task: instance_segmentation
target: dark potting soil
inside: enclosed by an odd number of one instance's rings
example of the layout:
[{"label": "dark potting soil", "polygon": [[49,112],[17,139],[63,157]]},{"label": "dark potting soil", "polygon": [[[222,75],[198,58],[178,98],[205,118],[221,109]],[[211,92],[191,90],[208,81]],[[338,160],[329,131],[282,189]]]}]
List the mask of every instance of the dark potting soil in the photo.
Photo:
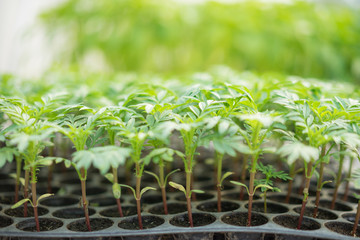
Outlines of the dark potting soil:
[{"label": "dark potting soil", "polygon": [[[15,199],[14,195],[8,195],[6,196],[0,196],[0,203],[3,204],[7,204],[11,205],[15,203]],[[21,200],[24,198],[21,196],[19,196],[19,200]]]},{"label": "dark potting soil", "polygon": [[0,228],[6,227],[12,224],[13,222],[13,220],[11,218],[3,216],[0,216]]},{"label": "dark potting soil", "polygon": [[[298,224],[299,216],[287,215],[279,215],[281,216],[277,216],[272,220],[276,223],[282,226],[287,228],[296,229]],[[304,217],[302,223],[300,230],[316,230],[320,228],[321,226],[318,222],[308,218]]]},{"label": "dark potting soil", "polygon": [[40,200],[40,204],[51,207],[66,206],[67,206],[79,203],[79,199],[69,197],[65,197],[53,196],[55,197],[48,198],[41,201]]},{"label": "dark potting soil", "polygon": [[[71,219],[85,217],[84,209],[79,207],[78,208],[74,207],[75,208],[70,208],[60,209],[54,212],[53,215],[54,216],[60,218],[67,219]],[[88,208],[89,216],[93,215],[96,211],[94,209],[90,208]]]},{"label": "dark potting soil", "polygon": [[[275,194],[277,195],[271,195],[267,196],[267,199],[278,202],[283,203],[285,203],[286,199],[286,195],[280,194],[282,195]],[[290,196],[288,205],[289,204],[302,204],[302,199],[297,197],[291,196]]]},{"label": "dark potting soil", "polygon": [[[192,215],[194,228],[195,227],[196,227],[208,225],[214,222],[215,222],[216,218],[213,215],[205,213],[193,213]],[[190,227],[189,219],[188,218],[188,213],[176,216],[170,220],[170,224],[180,227]]]},{"label": "dark potting soil", "polygon": [[[89,196],[101,194],[105,192],[106,192],[106,188],[96,187],[90,187],[86,189],[86,195]],[[79,195],[81,196],[82,194],[81,189],[77,189],[77,190],[72,191],[72,194]]]},{"label": "dark potting soil", "polygon": [[[224,223],[237,226],[247,226],[248,214],[247,212],[237,212],[235,213],[231,213],[224,216],[221,219]],[[259,226],[267,223],[268,221],[268,219],[264,216],[261,214],[256,213],[252,212],[251,222],[251,226]]]},{"label": "dark potting soil", "polygon": [[[342,218],[350,222],[354,223],[355,221],[356,214],[354,213],[346,213],[348,214],[344,214],[343,213]],[[360,225],[360,222],[359,223]]]},{"label": "dark potting soil", "polygon": [[[112,208],[108,208],[100,212],[100,215],[107,217],[120,217],[120,215],[117,207],[110,207]],[[137,213],[137,208],[134,206],[122,206],[122,210],[123,214],[125,217],[128,216],[136,215]]]},{"label": "dark potting soil", "polygon": [[[215,196],[214,195],[207,193],[204,193],[200,194],[196,194],[195,200],[193,197],[192,200],[193,201],[202,201],[211,199]],[[176,196],[176,200],[181,201],[186,201],[186,199],[184,195],[183,194],[181,195],[177,197]]]},{"label": "dark potting soil", "polygon": [[[143,229],[148,229],[156,227],[162,225],[165,221],[164,219],[159,217],[153,216],[142,216],[142,219]],[[133,218],[126,219],[119,222],[118,226],[123,229],[134,230],[139,230],[138,218],[136,217],[131,217]]]},{"label": "dark potting soil", "polygon": [[[12,209],[7,209],[5,210],[5,214],[6,214],[13,217],[24,217],[24,206],[20,206],[20,207]],[[47,214],[49,212],[46,208],[40,207],[38,207],[38,216],[41,216]],[[31,204],[28,204],[28,217],[33,217],[34,215],[33,207],[29,206]]]},{"label": "dark potting soil", "polygon": [[[267,205],[267,212],[265,213],[285,213],[289,211],[290,210],[286,207],[278,204],[268,202]],[[253,211],[260,212],[264,213],[265,211],[264,203],[262,202],[255,202],[254,204],[253,202],[252,209]],[[248,204],[246,204],[245,207],[248,208]]]},{"label": "dark potting soil", "polygon": [[[339,218],[338,217],[335,213],[328,211],[324,209],[318,208],[317,217],[315,218],[319,219],[332,220]],[[314,207],[306,207],[305,210],[304,215],[308,217],[313,217]],[[301,210],[301,207],[296,207],[294,210],[295,212],[300,214]]]},{"label": "dark potting soil", "polygon": [[37,194],[41,195],[47,193],[50,193],[57,194],[55,193],[59,192],[60,188],[55,186],[53,186],[52,185],[51,190],[50,192],[48,191],[48,187],[46,186],[39,186],[41,187],[37,187]]},{"label": "dark potting soil", "polygon": [[15,190],[15,186],[12,184],[0,184],[0,192],[14,192]]},{"label": "dark potting soil", "polygon": [[[345,235],[352,236],[351,233],[353,228],[353,224],[349,223],[333,221],[334,222],[331,222],[325,223],[325,225],[328,229],[337,233],[339,233]],[[356,232],[356,237],[360,237],[360,229],[358,228]]]},{"label": "dark potting soil", "polygon": [[[353,208],[347,205],[342,203],[337,202],[336,201],[335,206],[333,210],[342,211],[352,211],[353,209]],[[329,200],[320,200],[319,205],[320,207],[324,208],[331,209],[331,202],[333,201]]]},{"label": "dark potting soil", "polygon": [[[105,206],[109,206],[116,205],[116,199],[113,197],[103,197],[101,198],[96,198],[89,201],[90,206],[94,206],[95,207],[99,206],[100,207]],[[120,197],[120,201],[122,202],[125,200],[121,198]]]},{"label": "dark potting soil", "polygon": [[[213,202],[208,202],[198,205],[197,208],[198,209],[202,211],[211,212],[218,212],[217,203],[217,201],[211,201]],[[239,204],[231,202],[223,201],[221,203],[221,212],[224,212],[233,211],[239,208],[240,206]]]},{"label": "dark potting soil", "polygon": [[[62,221],[56,219],[46,218],[39,218],[40,231],[50,231],[59,228],[63,225]],[[31,232],[36,232],[36,223],[34,219],[28,219],[17,224],[16,227],[21,230]]]},{"label": "dark potting soil", "polygon": [[[112,220],[103,218],[90,218],[90,221],[91,231],[97,231],[102,230],[108,228],[112,226],[114,222]],[[67,228],[72,231],[83,232],[88,232],[88,229],[86,225],[85,219],[83,219],[71,223],[67,225]]]},{"label": "dark potting soil", "polygon": [[[141,198],[141,204],[153,204],[162,202],[162,197],[161,195],[157,195],[151,194],[153,195],[146,195]],[[136,200],[134,199],[132,199],[131,202],[132,204],[136,204]],[[167,198],[168,200],[168,197]]]},{"label": "dark potting soil", "polygon": [[[178,203],[168,203],[167,206],[168,210],[168,214],[175,214],[187,211],[187,207],[186,204]],[[163,204],[158,204],[160,205],[155,206],[150,209],[149,210],[150,213],[154,214],[158,214],[163,215],[165,214]]]},{"label": "dark potting soil", "polygon": [[[240,192],[232,192],[234,193],[229,193],[224,195],[223,198],[226,199],[240,201],[240,196]],[[249,200],[248,196],[246,192],[246,189],[244,192],[243,199],[241,201],[247,201]],[[254,195],[253,198],[253,200],[256,200],[261,198],[257,195]]]}]

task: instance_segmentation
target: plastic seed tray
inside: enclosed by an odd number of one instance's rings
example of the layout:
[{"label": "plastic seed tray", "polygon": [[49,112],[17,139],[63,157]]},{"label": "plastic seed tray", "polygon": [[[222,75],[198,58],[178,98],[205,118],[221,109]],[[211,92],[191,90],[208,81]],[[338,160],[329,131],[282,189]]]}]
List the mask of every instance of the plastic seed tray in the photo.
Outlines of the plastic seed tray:
[{"label": "plastic seed tray", "polygon": [[[341,201],[341,192],[335,210],[329,210],[332,189],[323,189],[321,207],[319,217],[327,219],[304,218],[304,225],[308,230],[297,230],[282,226],[297,219],[301,206],[301,197],[295,187],[289,204],[281,203],[285,200],[286,184],[280,184],[283,193],[268,193],[268,213],[262,213],[263,200],[256,195],[253,208],[253,218],[256,222],[256,226],[249,227],[237,226],[239,218],[246,219],[247,215],[247,200],[239,201],[240,192],[239,188],[227,183],[222,193],[223,208],[224,212],[218,213],[216,209],[216,194],[214,181],[208,178],[195,179],[194,188],[206,190],[206,194],[196,194],[192,203],[194,224],[204,225],[191,228],[178,226],[187,216],[185,200],[183,194],[173,189],[169,189],[167,195],[170,214],[166,215],[161,214],[162,203],[159,191],[148,192],[142,198],[142,213],[144,225],[150,228],[142,230],[126,229],[137,223],[136,207],[133,196],[123,188],[121,200],[125,218],[114,217],[117,213],[116,202],[111,193],[111,184],[100,175],[92,173],[87,182],[87,194],[90,205],[89,212],[91,220],[101,225],[102,230],[89,232],[70,229],[84,226],[83,208],[79,205],[80,199],[80,183],[75,173],[54,173],[53,183],[54,196],[41,201],[39,207],[40,222],[54,229],[40,232],[32,232],[26,231],[27,227],[34,227],[33,217],[13,216],[11,208],[14,193],[13,180],[2,175],[0,186],[0,236],[5,237],[34,238],[95,238],[99,237],[112,238],[134,239],[145,235],[149,238],[158,239],[275,239],[354,239],[354,237],[339,234],[336,229],[351,229],[355,214],[357,200],[349,195],[348,202]],[[141,185],[156,186],[152,178],[144,177]],[[43,178],[39,177],[38,192],[46,193],[46,186],[40,183]],[[310,193],[308,205],[310,211],[314,204],[314,194]],[[182,182],[182,173],[178,173],[172,180]]]}]

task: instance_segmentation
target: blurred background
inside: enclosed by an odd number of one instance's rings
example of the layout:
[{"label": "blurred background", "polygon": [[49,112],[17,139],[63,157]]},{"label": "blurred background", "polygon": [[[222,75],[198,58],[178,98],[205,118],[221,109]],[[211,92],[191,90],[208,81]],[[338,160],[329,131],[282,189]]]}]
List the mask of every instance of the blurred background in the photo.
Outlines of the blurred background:
[{"label": "blurred background", "polygon": [[54,68],[75,68],[101,72],[126,72],[166,74],[184,74],[193,72],[206,71],[213,66],[226,65],[238,71],[251,71],[257,73],[275,73],[330,80],[360,83],[360,0],[293,1],[289,0],[257,1],[237,1],[233,0],[221,1],[191,0],[100,0],[0,0],[0,74],[9,73],[24,77],[39,77],[48,70]]}]

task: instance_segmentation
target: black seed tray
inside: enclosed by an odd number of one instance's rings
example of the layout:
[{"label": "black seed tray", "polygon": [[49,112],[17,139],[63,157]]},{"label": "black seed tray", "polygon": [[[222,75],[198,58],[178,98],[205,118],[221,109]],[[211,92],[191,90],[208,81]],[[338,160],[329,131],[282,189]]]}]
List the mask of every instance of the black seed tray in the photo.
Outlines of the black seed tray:
[{"label": "black seed tray", "polygon": [[[87,194],[90,205],[89,210],[91,219],[102,220],[110,225],[100,231],[84,232],[70,231],[69,227],[75,222],[84,220],[82,209],[79,205],[80,199],[80,184],[76,174],[65,174],[54,174],[54,183],[55,196],[42,200],[39,205],[42,209],[41,219],[51,219],[61,226],[53,230],[40,232],[30,232],[19,229],[29,224],[34,226],[33,217],[29,218],[9,216],[11,204],[7,198],[13,196],[13,179],[2,179],[0,186],[0,236],[4,237],[37,238],[75,238],[122,237],[130,239],[146,235],[155,239],[161,239],[163,235],[165,239],[218,239],[218,233],[226,234],[224,239],[354,239],[354,237],[343,235],[330,230],[331,227],[338,226],[351,229],[357,205],[356,200],[349,196],[349,201],[345,202],[340,200],[337,203],[337,210],[331,210],[327,208],[331,199],[332,189],[323,189],[321,209],[325,211],[323,215],[329,219],[322,219],[304,218],[304,225],[315,230],[297,230],[281,226],[277,223],[279,219],[286,223],[296,221],[301,204],[301,195],[296,194],[296,189],[292,195],[291,204],[280,203],[285,200],[286,184],[280,184],[283,193],[268,193],[268,214],[263,214],[260,209],[264,202],[259,197],[254,201],[253,212],[254,218],[259,218],[259,226],[248,227],[236,226],[226,223],[237,216],[247,217],[247,200],[239,201],[239,188],[226,183],[222,195],[223,207],[226,211],[221,213],[206,211],[208,207],[216,207],[216,191],[210,189],[215,185],[213,181],[206,179],[198,179],[203,181],[196,181],[194,188],[199,189],[207,189],[205,194],[196,194],[197,201],[191,202],[195,221],[204,214],[208,225],[191,228],[175,226],[177,218],[187,217],[186,207],[183,194],[171,188],[168,192],[168,205],[180,204],[181,208],[173,214],[165,215],[154,213],[153,208],[162,209],[161,197],[159,192],[148,192],[143,196],[142,213],[145,222],[155,222],[155,227],[143,230],[129,230],[118,227],[125,221],[137,221],[134,200],[127,190],[123,189],[121,200],[124,211],[131,215],[122,218],[118,217],[104,217],[104,211],[110,209],[107,213],[117,213],[116,204],[111,192],[111,184],[106,182],[104,178],[96,174],[91,174],[91,178],[87,182]],[[141,185],[147,186],[151,185],[156,187],[153,180],[145,177]],[[307,206],[309,209],[314,206],[314,197],[310,196]],[[39,191],[46,191],[43,184],[39,184]],[[183,175],[179,173],[174,180]],[[85,225],[81,221],[79,225]],[[172,211],[171,206],[168,211]]]}]

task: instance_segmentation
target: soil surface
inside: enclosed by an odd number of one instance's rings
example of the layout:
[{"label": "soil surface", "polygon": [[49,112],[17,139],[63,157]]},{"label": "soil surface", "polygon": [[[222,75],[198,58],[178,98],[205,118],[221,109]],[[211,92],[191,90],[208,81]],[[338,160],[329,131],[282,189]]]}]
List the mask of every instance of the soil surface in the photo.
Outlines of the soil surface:
[{"label": "soil surface", "polygon": [[[202,194],[196,194],[196,198],[194,199],[193,197],[192,201],[202,201],[211,199],[215,196],[213,195],[208,193],[204,193]],[[186,199],[185,197],[183,194],[181,195],[177,197],[176,196],[176,200],[180,201],[184,201],[185,203]]]},{"label": "soil surface", "polygon": [[[142,219],[143,229],[148,229],[156,227],[162,225],[165,221],[164,219],[159,217],[153,216],[142,216]],[[133,217],[133,218],[126,219],[120,222],[118,225],[121,228],[131,230],[139,230],[138,219],[137,217]]]},{"label": "soil surface", "polygon": [[0,184],[0,192],[14,192],[15,190],[15,186],[11,184]]},{"label": "soil surface", "polygon": [[[67,208],[58,210],[53,213],[53,216],[60,218],[67,219],[71,219],[85,217],[84,209],[83,208],[79,208],[73,207],[75,208]],[[88,208],[89,216],[93,215],[96,211],[94,209]]]},{"label": "soil surface", "polygon": [[[337,202],[336,201],[335,206],[333,210],[342,211],[352,211],[353,209],[353,208],[347,205]],[[331,209],[331,201],[329,200],[320,200],[319,205],[319,207],[330,209]]]},{"label": "soil surface", "polygon": [[[197,208],[198,209],[202,211],[211,212],[218,212],[217,203],[217,201],[211,201],[213,202],[209,202],[198,205]],[[240,206],[239,204],[231,202],[222,201],[221,204],[221,212],[224,212],[233,211],[239,208]]]},{"label": "soil surface", "polygon": [[[97,231],[108,228],[112,226],[114,222],[112,220],[103,218],[90,218],[90,222],[91,230],[93,231]],[[86,227],[85,219],[83,219],[70,223],[67,227],[68,229],[72,231],[83,232],[88,232],[87,225]]]},{"label": "soil surface", "polygon": [[[107,217],[120,217],[117,207],[112,207],[107,209],[106,209],[100,212],[100,215]],[[137,214],[137,210],[135,206],[122,206],[122,210],[123,214],[125,217],[128,216],[136,215]]]},{"label": "soil surface", "polygon": [[[193,223],[194,227],[196,227],[208,225],[214,222],[215,222],[216,218],[212,215],[204,213],[193,213],[192,215],[193,219]],[[188,225],[190,225],[188,217],[188,213],[177,216],[176,216],[170,220],[170,224],[180,227],[191,227]]]},{"label": "soil surface", "polygon": [[[59,228],[63,225],[62,221],[56,219],[46,218],[40,218],[39,221],[40,227],[40,231],[50,231]],[[23,221],[19,223],[18,223],[16,227],[21,230],[31,232],[36,232],[36,224],[34,219],[31,219]]]},{"label": "soil surface", "polygon": [[[288,228],[295,229],[297,228],[299,216],[287,215],[281,215],[276,217],[272,220],[276,223],[282,226]],[[321,226],[319,223],[313,220],[304,217],[302,223],[300,230],[316,230],[320,228]]]},{"label": "soil surface", "polygon": [[[325,225],[328,229],[337,233],[339,233],[345,235],[352,236],[351,233],[353,228],[353,224],[349,223],[339,222],[334,221],[336,222],[331,222],[325,223]],[[360,229],[358,228],[356,232],[356,237],[360,237]]]},{"label": "soil surface", "polygon": [[[169,215],[170,214],[175,214],[187,211],[187,207],[186,204],[178,203],[168,203],[167,206]],[[149,208],[149,212],[153,214],[157,214],[164,215],[164,209],[163,204],[158,204],[160,205],[155,206],[150,209]]]},{"label": "soil surface", "polygon": [[[328,211],[324,209],[318,208],[318,212],[317,219],[333,220],[338,218],[338,217],[335,213]],[[304,215],[308,217],[313,217],[314,207],[306,207],[305,210]],[[300,214],[301,210],[301,207],[298,207],[294,209],[294,211]]]},{"label": "soil surface", "polygon": [[[220,219],[225,223],[232,225],[239,226],[247,226],[248,214],[247,212],[238,212],[236,213],[227,214]],[[267,223],[269,221],[268,220],[265,216],[253,212],[252,215],[251,222],[251,226],[259,226]]]},{"label": "soil surface", "polygon": [[[106,192],[106,188],[96,187],[90,187],[86,189],[86,195],[89,196],[101,194],[105,192]],[[81,196],[82,194],[81,189],[77,189],[77,190],[72,191],[72,194],[79,195]]]},{"label": "soil surface", "polygon": [[0,228],[6,227],[12,224],[13,222],[13,220],[11,218],[3,216],[0,216]]},{"label": "soil surface", "polygon": [[[20,206],[20,207],[13,209],[7,209],[5,210],[5,214],[6,214],[13,217],[24,217],[24,206]],[[41,216],[47,214],[49,212],[46,208],[40,207],[38,207],[38,215]],[[28,202],[28,217],[33,217],[34,215],[33,209]]]},{"label": "soil surface", "polygon": [[[268,202],[267,205],[267,212],[265,213],[285,213],[289,211],[290,210],[286,207],[278,204]],[[252,209],[253,211],[260,212],[264,213],[264,203],[262,202],[255,202],[254,204],[253,202]],[[248,204],[246,204],[245,207],[248,208]]]},{"label": "soil surface", "polygon": [[[104,197],[102,198],[96,198],[89,201],[90,206],[94,206],[95,207],[99,206],[100,207],[105,206],[109,206],[116,205],[116,199],[113,197]],[[123,203],[124,199],[120,198],[121,203]]]},{"label": "soil surface", "polygon": [[75,198],[67,197],[63,197],[53,196],[55,197],[48,198],[41,201],[40,200],[40,204],[47,206],[54,207],[63,206],[67,206],[79,203],[79,200]]},{"label": "soil surface", "polygon": [[[240,192],[232,192],[234,193],[229,193],[224,195],[223,197],[224,199],[228,199],[233,200],[240,201],[240,196]],[[248,195],[247,196],[246,189],[243,196],[243,199],[241,201],[247,201],[249,200]],[[261,198],[257,195],[254,195],[253,198],[253,200],[256,200]]]},{"label": "soil surface", "polygon": [[[280,194],[282,195],[271,195],[267,196],[267,199],[270,200],[275,201],[281,203],[285,203],[286,199],[286,195]],[[290,196],[289,203],[287,204],[292,204],[296,205],[298,204],[302,204],[302,199],[297,197]]]},{"label": "soil surface", "polygon": [[[0,203],[3,204],[7,204],[11,205],[15,203],[15,199],[14,195],[10,195],[6,196],[6,195],[4,196],[0,196]],[[23,197],[21,196],[19,196],[19,200],[23,199]]]}]

